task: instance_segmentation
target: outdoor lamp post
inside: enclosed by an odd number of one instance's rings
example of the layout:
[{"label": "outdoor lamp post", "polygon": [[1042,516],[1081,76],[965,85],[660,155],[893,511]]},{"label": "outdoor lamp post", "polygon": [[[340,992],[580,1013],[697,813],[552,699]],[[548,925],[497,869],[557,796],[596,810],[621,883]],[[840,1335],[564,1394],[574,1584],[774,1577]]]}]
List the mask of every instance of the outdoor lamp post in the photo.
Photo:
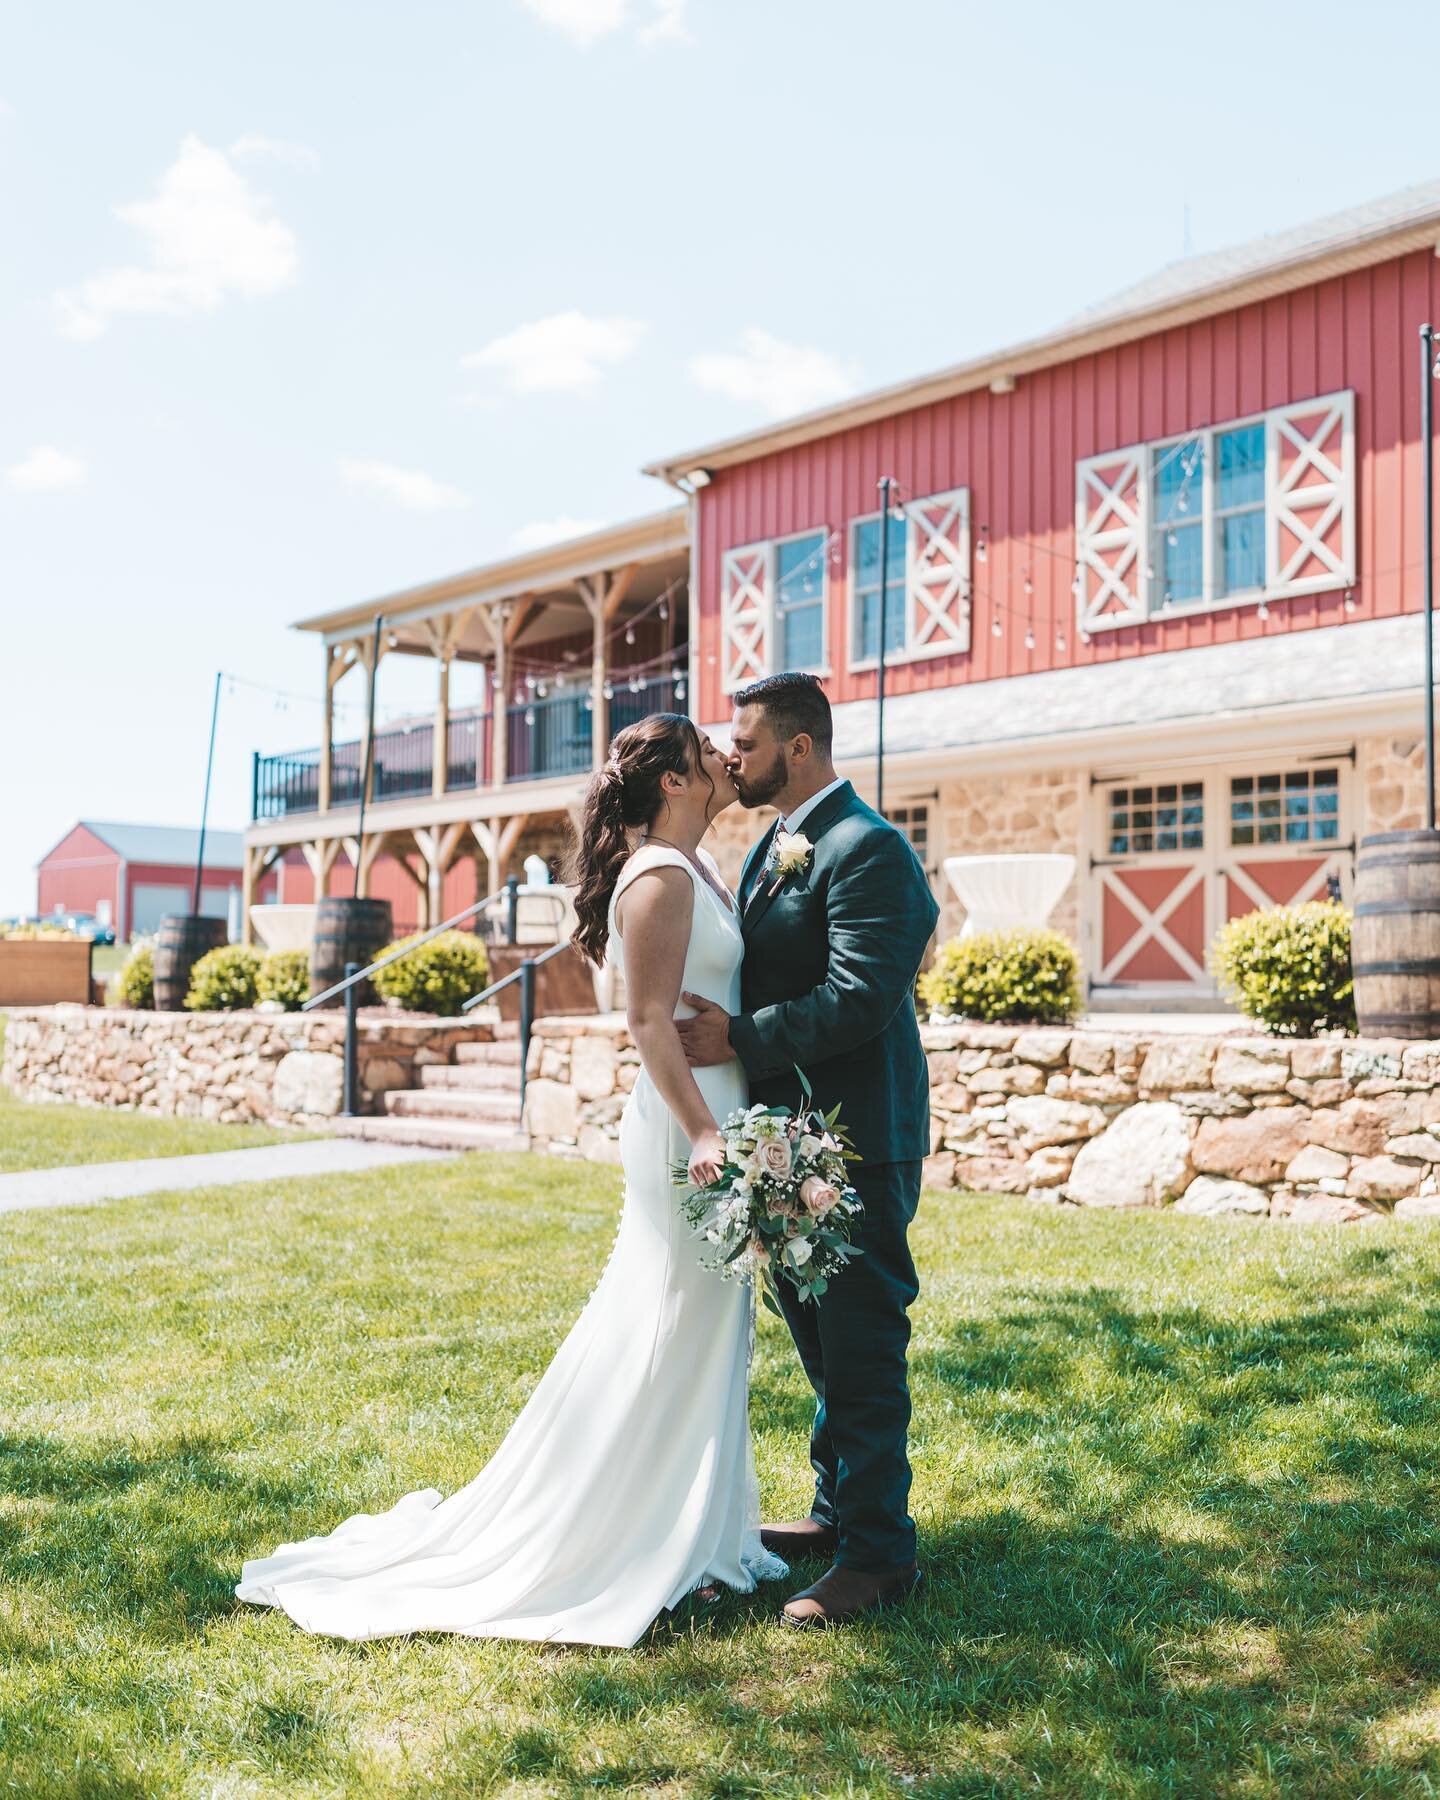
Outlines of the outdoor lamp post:
[{"label": "outdoor lamp post", "polygon": [[1435,330],[1428,321],[1420,327],[1421,364],[1421,418],[1423,551],[1422,586],[1424,625],[1424,762],[1426,830],[1436,830],[1433,615],[1434,504],[1432,410],[1434,381],[1440,377],[1440,364],[1435,355]]}]

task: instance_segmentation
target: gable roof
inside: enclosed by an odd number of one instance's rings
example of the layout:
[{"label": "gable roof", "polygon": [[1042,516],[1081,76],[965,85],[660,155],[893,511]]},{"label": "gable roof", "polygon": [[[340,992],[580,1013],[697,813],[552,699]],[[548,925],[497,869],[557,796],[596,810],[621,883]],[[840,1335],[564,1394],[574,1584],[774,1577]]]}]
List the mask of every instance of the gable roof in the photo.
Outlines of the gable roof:
[{"label": "gable roof", "polygon": [[1071,318],[1051,332],[955,365],[730,438],[668,456],[645,467],[644,472],[676,484],[693,469],[713,471],[996,383],[1001,393],[1023,375],[1165,329],[1427,247],[1440,248],[1440,181],[1432,181],[1224,250],[1178,261]]},{"label": "gable roof", "polygon": [[[129,863],[193,864],[197,855],[199,834],[196,828],[120,822],[104,822],[85,819],[78,822]],[[205,843],[205,867],[240,870],[243,865],[243,833],[207,828]]]}]

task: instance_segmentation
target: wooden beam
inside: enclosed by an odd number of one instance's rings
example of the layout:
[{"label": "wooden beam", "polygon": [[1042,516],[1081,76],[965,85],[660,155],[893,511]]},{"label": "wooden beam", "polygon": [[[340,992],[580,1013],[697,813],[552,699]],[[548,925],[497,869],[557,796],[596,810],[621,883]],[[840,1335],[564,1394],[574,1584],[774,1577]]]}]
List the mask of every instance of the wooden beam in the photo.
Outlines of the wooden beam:
[{"label": "wooden beam", "polygon": [[502,866],[509,858],[522,834],[529,822],[530,814],[515,814],[506,821],[499,834],[497,846],[498,860]]},{"label": "wooden beam", "polygon": [[509,646],[510,609],[507,603],[496,608],[493,622],[495,629],[494,659],[495,671],[492,701],[492,747],[491,768],[493,786],[504,786],[508,776]]},{"label": "wooden beam", "polygon": [[513,647],[521,634],[540,610],[541,600],[533,594],[523,596],[514,604],[504,625],[504,634],[505,642],[508,647]]},{"label": "wooden beam", "polygon": [[254,901],[259,879],[256,864],[262,860],[256,849],[244,844],[242,852],[241,944],[248,945],[253,943],[253,928],[249,911]]},{"label": "wooden beam", "polygon": [[609,577],[609,587],[603,602],[603,616],[608,621],[612,619],[627,596],[640,569],[640,564],[636,562],[627,565],[617,573]]},{"label": "wooden beam", "polygon": [[328,897],[330,878],[342,844],[339,839],[331,838],[302,843],[301,848],[314,880],[316,900]]}]

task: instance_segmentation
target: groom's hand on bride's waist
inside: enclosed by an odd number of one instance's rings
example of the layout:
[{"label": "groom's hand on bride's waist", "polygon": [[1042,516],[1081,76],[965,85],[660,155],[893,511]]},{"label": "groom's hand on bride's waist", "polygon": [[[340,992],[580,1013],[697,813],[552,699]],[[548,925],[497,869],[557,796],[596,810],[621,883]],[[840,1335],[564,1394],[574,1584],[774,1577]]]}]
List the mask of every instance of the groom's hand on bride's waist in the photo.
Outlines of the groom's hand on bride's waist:
[{"label": "groom's hand on bride's waist", "polygon": [[723,1008],[703,997],[685,992],[682,999],[697,1010],[693,1018],[676,1020],[675,1024],[689,1065],[693,1067],[703,1067],[729,1062],[736,1056],[729,1037],[730,1017]]}]

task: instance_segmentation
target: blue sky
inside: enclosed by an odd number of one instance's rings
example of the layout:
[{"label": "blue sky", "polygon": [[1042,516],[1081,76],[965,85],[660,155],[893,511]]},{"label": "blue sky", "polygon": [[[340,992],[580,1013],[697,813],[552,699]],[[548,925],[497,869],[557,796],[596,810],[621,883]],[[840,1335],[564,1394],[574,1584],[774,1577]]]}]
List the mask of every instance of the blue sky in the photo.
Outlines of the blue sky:
[{"label": "blue sky", "polygon": [[[1218,247],[1437,175],[1423,98],[1408,99],[1419,51],[1410,5],[1216,3],[1204,8],[840,0],[430,0],[40,5],[12,0],[0,17],[0,559],[0,913],[34,907],[33,864],[78,816],[194,823],[215,669],[300,696],[286,703],[246,686],[223,698],[212,824],[239,827],[247,810],[250,752],[313,743],[319,720],[319,650],[287,627],[295,618],[496,557],[566,527],[617,521],[668,503],[668,492],[637,473],[645,459],[1029,335],[1182,254]],[[382,670],[381,713],[430,697],[430,671],[397,658]]]}]

